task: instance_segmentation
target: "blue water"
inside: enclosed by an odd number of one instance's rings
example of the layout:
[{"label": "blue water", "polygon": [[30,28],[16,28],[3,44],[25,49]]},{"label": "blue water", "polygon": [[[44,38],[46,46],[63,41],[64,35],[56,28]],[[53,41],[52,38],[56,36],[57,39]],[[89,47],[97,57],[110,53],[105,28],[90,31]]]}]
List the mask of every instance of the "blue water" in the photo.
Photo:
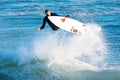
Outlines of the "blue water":
[{"label": "blue water", "polygon": [[[24,0],[0,0],[0,80],[120,80],[120,23],[120,0],[63,0],[28,0],[30,1]],[[62,15],[70,15],[70,17],[83,22],[87,24],[92,31],[92,35],[78,35],[61,30],[56,32],[52,31],[47,23],[44,30],[37,32],[37,28],[41,26],[44,15],[45,17],[44,10],[47,8],[56,13]]]}]

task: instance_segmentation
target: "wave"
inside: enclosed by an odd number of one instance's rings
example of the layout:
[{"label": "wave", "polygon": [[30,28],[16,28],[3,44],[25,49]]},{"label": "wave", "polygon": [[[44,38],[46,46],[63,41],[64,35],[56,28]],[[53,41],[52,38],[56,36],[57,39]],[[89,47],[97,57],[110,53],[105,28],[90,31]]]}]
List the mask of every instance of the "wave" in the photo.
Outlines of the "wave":
[{"label": "wave", "polygon": [[[77,58],[78,58],[84,61],[95,65],[102,62],[102,59],[103,61],[106,53],[105,49],[106,47],[104,41],[103,42],[101,35],[100,37],[101,28],[98,26],[94,24],[89,25],[91,24],[90,23],[88,24],[91,29],[92,34],[73,35],[69,36],[68,35],[63,33],[61,35],[61,32],[56,34],[50,34],[39,39],[35,41],[34,46],[33,48],[37,57],[41,59],[49,59],[53,58],[53,59],[55,58],[56,60],[56,58],[60,60],[62,59],[66,59],[71,61],[72,58],[73,60]],[[85,59],[82,58],[84,57]],[[98,28],[95,28],[96,27]]]},{"label": "wave", "polygon": [[[3,53],[2,55],[0,54],[1,59],[0,62],[4,62],[5,64],[0,65],[1,70],[0,72],[0,76],[3,76],[2,80],[3,79],[8,79],[6,78],[13,79],[27,79],[25,80],[34,79],[38,80],[40,79],[45,80],[49,79],[54,80],[80,80],[98,80],[96,79],[105,80],[105,79],[114,80],[114,79],[118,80],[120,79],[119,74],[120,74],[119,70],[120,69],[116,70],[116,67],[110,68],[105,66],[106,64],[105,62],[107,53],[106,50],[107,47],[106,46],[102,32],[102,27],[97,24],[90,23],[86,23],[87,26],[89,26],[91,34],[83,34],[79,35],[66,32],[61,30],[57,32],[50,32],[44,33],[44,31],[40,32],[36,39],[33,41],[33,45],[30,47],[26,47],[26,45],[20,46],[20,48],[16,51],[18,52],[10,53]],[[14,70],[14,74],[13,72]]]}]

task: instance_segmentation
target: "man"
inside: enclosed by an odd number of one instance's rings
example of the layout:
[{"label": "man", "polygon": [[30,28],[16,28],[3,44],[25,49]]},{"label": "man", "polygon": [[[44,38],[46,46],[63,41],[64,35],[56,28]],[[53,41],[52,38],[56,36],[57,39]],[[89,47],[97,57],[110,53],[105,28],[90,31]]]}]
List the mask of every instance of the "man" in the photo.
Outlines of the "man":
[{"label": "man", "polygon": [[[46,22],[50,25],[51,28],[55,31],[59,29],[59,27],[58,27],[51,22],[48,18],[48,16],[59,16],[55,13],[50,13],[52,12],[48,9],[46,9],[45,12],[46,16],[44,17],[42,26],[39,28],[38,27],[38,32],[43,29],[44,29]],[[69,17],[69,15],[68,15],[64,17]]]}]

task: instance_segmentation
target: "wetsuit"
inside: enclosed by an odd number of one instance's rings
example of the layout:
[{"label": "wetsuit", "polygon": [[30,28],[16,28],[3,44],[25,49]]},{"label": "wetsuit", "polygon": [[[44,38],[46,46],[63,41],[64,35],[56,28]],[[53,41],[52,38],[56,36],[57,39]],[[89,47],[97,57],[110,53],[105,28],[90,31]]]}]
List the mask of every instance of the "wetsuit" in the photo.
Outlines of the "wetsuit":
[{"label": "wetsuit", "polygon": [[[41,27],[40,28],[40,29],[44,29],[46,22],[50,25],[51,28],[55,31],[59,29],[60,28],[55,25],[49,20],[47,15],[46,15],[43,20],[43,23]],[[59,16],[55,13],[51,13],[51,16]]]}]

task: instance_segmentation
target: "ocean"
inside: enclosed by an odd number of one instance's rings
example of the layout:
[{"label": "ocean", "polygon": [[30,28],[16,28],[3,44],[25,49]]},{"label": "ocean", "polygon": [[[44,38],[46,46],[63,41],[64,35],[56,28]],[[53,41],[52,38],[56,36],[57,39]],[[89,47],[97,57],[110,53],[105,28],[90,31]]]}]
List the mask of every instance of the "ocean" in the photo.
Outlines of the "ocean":
[{"label": "ocean", "polygon": [[[120,80],[120,0],[0,0],[0,80]],[[72,18],[77,20],[86,24],[90,29],[91,34],[80,34],[80,35],[72,33],[59,29],[58,31],[54,31],[50,28],[48,24],[46,24],[45,28],[38,33],[36,28],[41,27],[45,13],[44,14],[45,9],[49,9],[53,12],[63,16],[68,15]]]}]

